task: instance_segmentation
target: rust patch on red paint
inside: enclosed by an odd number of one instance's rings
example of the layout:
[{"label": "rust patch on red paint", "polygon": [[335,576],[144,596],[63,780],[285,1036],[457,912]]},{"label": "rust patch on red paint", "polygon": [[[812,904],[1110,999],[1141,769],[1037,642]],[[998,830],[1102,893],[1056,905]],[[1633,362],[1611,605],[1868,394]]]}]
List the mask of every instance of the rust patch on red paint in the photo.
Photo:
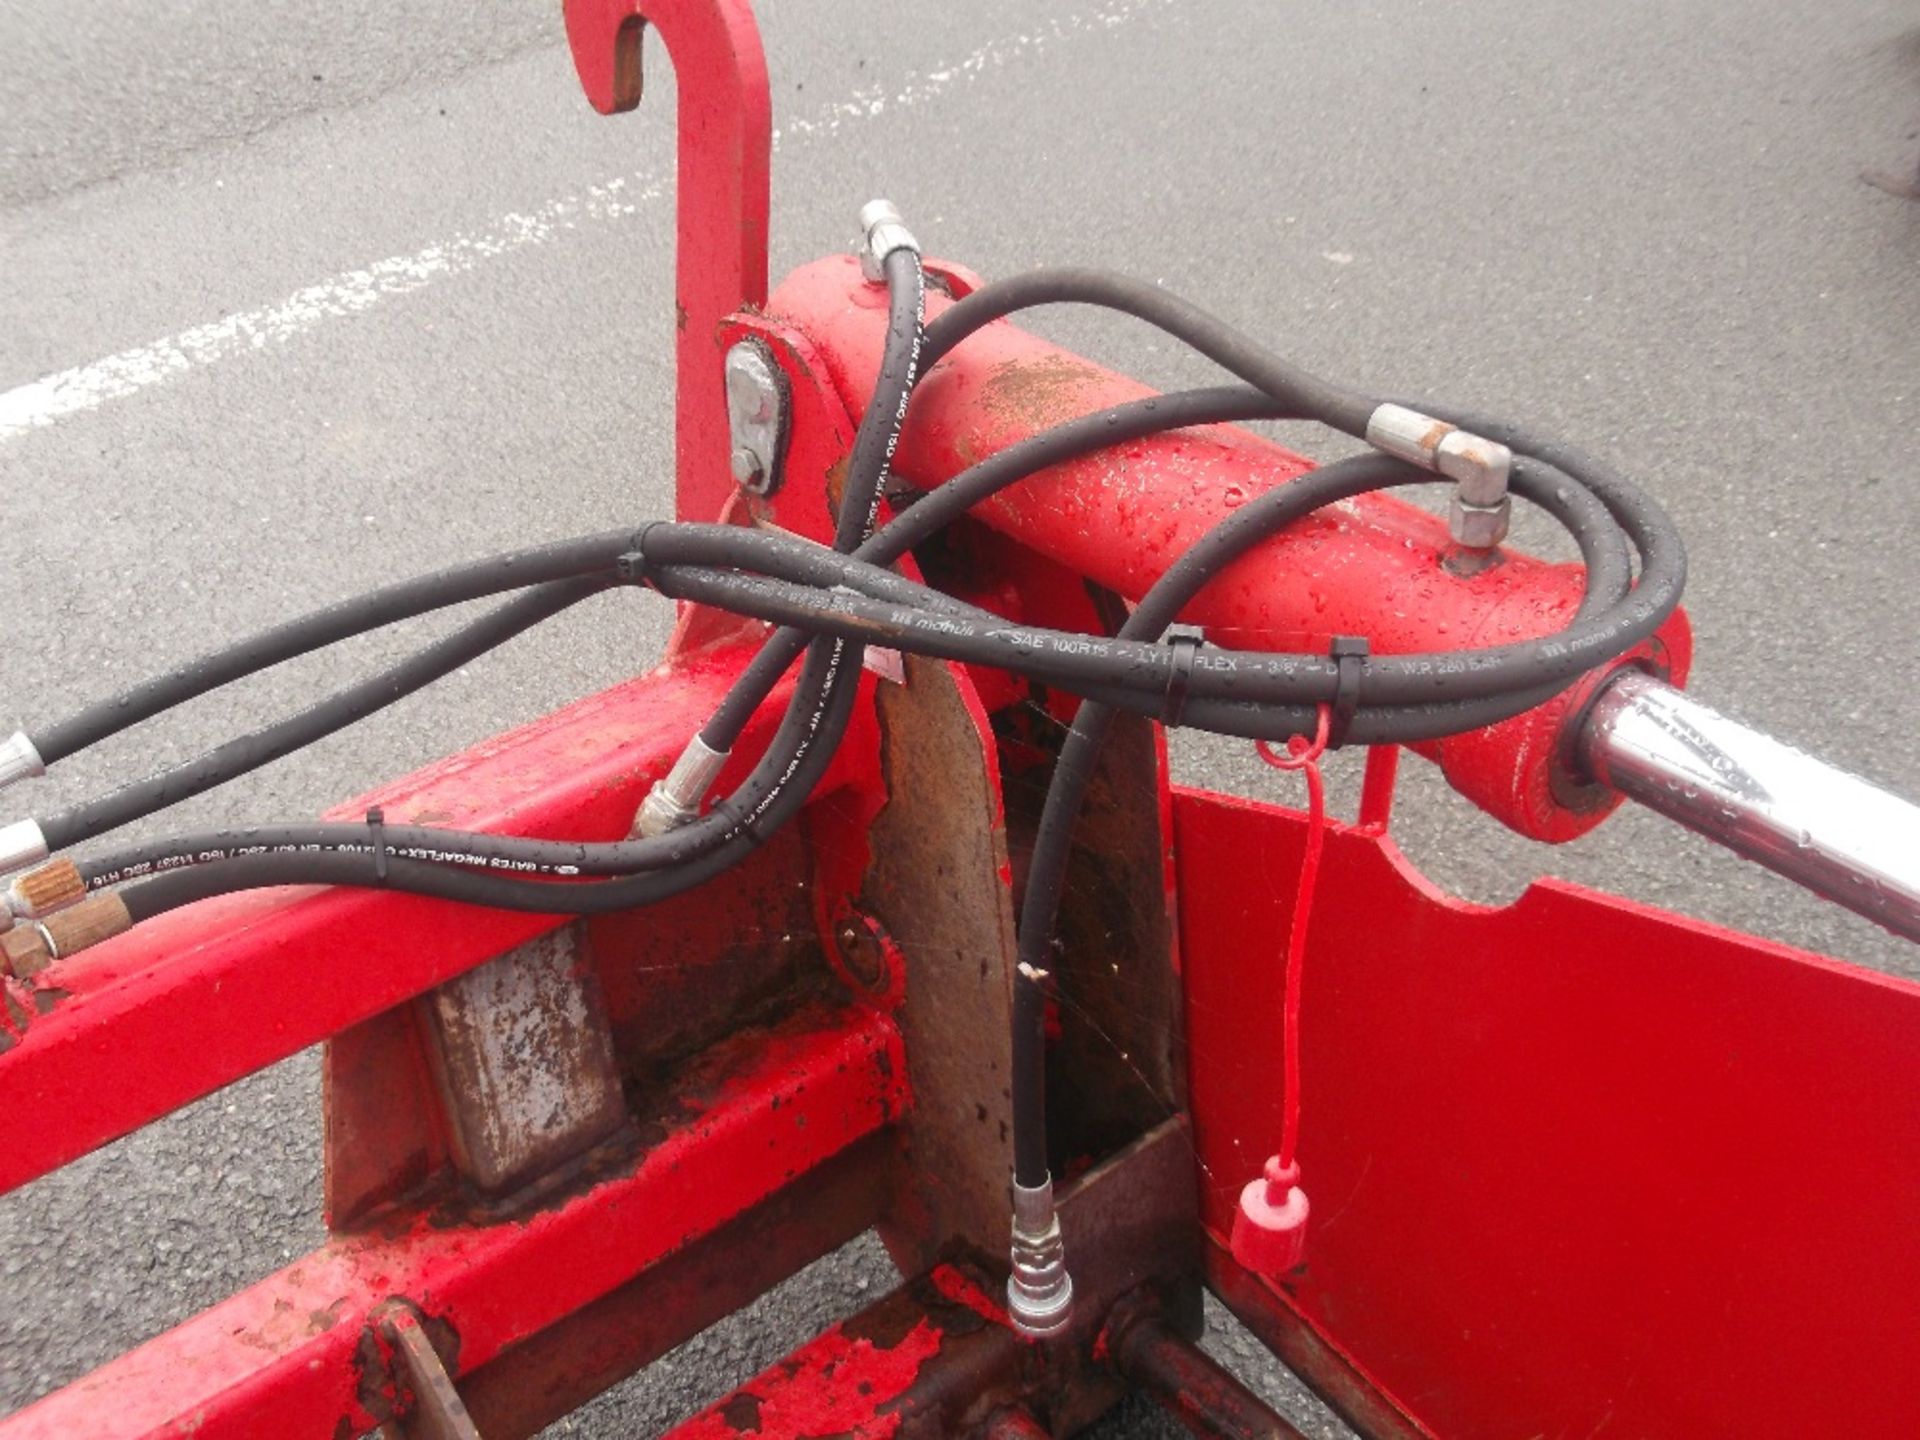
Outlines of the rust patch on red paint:
[{"label": "rust patch on red paint", "polygon": [[1087,396],[1111,378],[1096,367],[1061,352],[1030,361],[1007,361],[993,368],[979,391],[979,406],[1005,431],[1022,436],[1086,414]]},{"label": "rust patch on red paint", "polygon": [[889,1346],[836,1326],[764,1377],[673,1431],[674,1440],[728,1440],[741,1435],[832,1436],[855,1440],[883,1440],[896,1434],[903,1422],[900,1413],[883,1413],[912,1390],[923,1368],[941,1349],[942,1332],[924,1318]]},{"label": "rust patch on red paint", "polygon": [[381,1324],[390,1307],[408,1312],[418,1324],[449,1376],[459,1375],[460,1338],[457,1330],[445,1317],[426,1315],[405,1300],[389,1299],[374,1307],[368,1314],[357,1344],[353,1363],[357,1376],[355,1400],[361,1409],[379,1425],[399,1416],[406,1404],[412,1404],[410,1391],[396,1378],[396,1362],[392,1344],[381,1332]]},{"label": "rust patch on red paint", "polygon": [[344,1296],[323,1307],[302,1310],[286,1299],[275,1299],[270,1315],[259,1325],[235,1332],[235,1339],[243,1345],[276,1355],[291,1351],[312,1337],[330,1330],[339,1323],[349,1303]]},{"label": "rust patch on red paint", "polygon": [[952,1303],[962,1306],[991,1323],[1004,1326],[1010,1323],[1004,1309],[990,1293],[965,1271],[949,1262],[934,1266],[929,1278],[939,1294]]}]

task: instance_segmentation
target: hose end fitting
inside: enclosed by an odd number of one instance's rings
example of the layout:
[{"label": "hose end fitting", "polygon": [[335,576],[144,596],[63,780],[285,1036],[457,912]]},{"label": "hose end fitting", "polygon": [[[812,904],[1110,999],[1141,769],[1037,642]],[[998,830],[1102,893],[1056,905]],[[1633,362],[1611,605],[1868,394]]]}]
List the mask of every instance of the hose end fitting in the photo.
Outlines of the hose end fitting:
[{"label": "hose end fitting", "polygon": [[63,856],[17,877],[10,886],[0,909],[20,919],[39,920],[78,904],[87,897],[87,885],[76,864],[70,859]]},{"label": "hose end fitting", "polygon": [[688,824],[699,816],[701,804],[725,764],[730,752],[712,749],[697,734],[683,751],[667,775],[655,783],[637,812],[630,836],[640,838],[651,838]]},{"label": "hose end fitting", "polygon": [[876,199],[863,206],[858,214],[863,237],[857,249],[864,277],[871,284],[882,284],[885,280],[884,267],[887,257],[896,250],[905,248],[920,254],[920,246],[912,233],[908,230],[898,209],[888,200]]},{"label": "hose end fitting", "polygon": [[101,893],[40,921],[18,926],[0,938],[0,956],[4,957],[6,968],[16,979],[29,980],[54,961],[66,958],[131,929],[134,922],[123,900],[115,893]]},{"label": "hose end fitting", "polygon": [[1457,482],[1450,512],[1450,536],[1456,545],[1483,552],[1504,541],[1510,528],[1511,502],[1508,490],[1514,460],[1509,447],[1409,408],[1394,404],[1381,404],[1368,420],[1366,440],[1379,450]]},{"label": "hose end fitting", "polygon": [[31,739],[23,732],[17,731],[0,744],[0,790],[21,780],[43,776],[46,768],[43,758]]},{"label": "hose end fitting", "polygon": [[1036,1340],[1055,1335],[1065,1329],[1071,1317],[1073,1285],[1066,1267],[1063,1236],[1054,1205],[1051,1179],[1032,1189],[1014,1181],[1011,1268],[1007,1289],[1009,1317],[1016,1331]]},{"label": "hose end fitting", "polygon": [[0,876],[8,875],[47,859],[50,852],[43,832],[37,822],[29,819],[12,823],[0,828]]}]

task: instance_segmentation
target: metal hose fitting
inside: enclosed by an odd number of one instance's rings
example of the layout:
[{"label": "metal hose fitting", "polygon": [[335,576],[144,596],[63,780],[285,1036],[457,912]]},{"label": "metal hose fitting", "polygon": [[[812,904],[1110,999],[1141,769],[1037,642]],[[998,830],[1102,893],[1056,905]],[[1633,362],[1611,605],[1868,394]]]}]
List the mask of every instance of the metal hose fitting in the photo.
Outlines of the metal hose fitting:
[{"label": "metal hose fitting", "polygon": [[134,921],[120,895],[109,892],[95,895],[40,922],[27,922],[0,936],[0,960],[15,979],[30,980],[54,961],[70,956],[131,929]]},{"label": "metal hose fitting", "polygon": [[696,735],[681,754],[668,774],[654,784],[638,811],[630,835],[639,838],[651,838],[688,824],[699,816],[701,804],[731,752],[714,750]]},{"label": "metal hose fitting", "polygon": [[0,901],[0,912],[20,919],[37,921],[82,902],[88,895],[87,884],[78,867],[71,859],[64,856],[16,877]]},{"label": "metal hose fitting", "polygon": [[1513,459],[1510,448],[1404,406],[1386,403],[1376,408],[1368,422],[1366,440],[1378,450],[1456,481],[1450,513],[1450,536],[1457,545],[1476,550],[1489,550],[1505,539],[1510,526],[1511,500],[1508,491]]},{"label": "metal hose fitting", "polygon": [[1067,1326],[1071,1316],[1073,1285],[1066,1267],[1063,1236],[1054,1205],[1051,1179],[1034,1188],[1013,1184],[1013,1218],[1008,1303],[1009,1316],[1016,1330],[1032,1339],[1056,1335]]},{"label": "metal hose fitting", "polygon": [[23,779],[35,778],[44,775],[46,767],[38,749],[25,733],[17,731],[0,745],[0,790]]},{"label": "metal hose fitting", "polygon": [[28,819],[0,827],[0,876],[8,875],[47,859],[50,852],[44,834],[36,821]]},{"label": "metal hose fitting", "polygon": [[907,228],[899,211],[889,200],[877,199],[867,203],[858,213],[863,236],[857,250],[865,279],[871,284],[885,284],[884,264],[888,256],[898,249],[908,249],[921,254],[917,240]]}]

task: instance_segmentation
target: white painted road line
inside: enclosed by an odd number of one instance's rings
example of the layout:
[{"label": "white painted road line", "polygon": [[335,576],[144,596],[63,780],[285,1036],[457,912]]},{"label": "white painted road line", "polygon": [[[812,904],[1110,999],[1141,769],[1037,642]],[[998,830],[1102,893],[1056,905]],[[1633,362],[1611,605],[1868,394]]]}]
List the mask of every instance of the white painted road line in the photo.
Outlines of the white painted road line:
[{"label": "white painted road line", "polygon": [[[545,203],[531,212],[504,215],[486,228],[337,274],[302,289],[278,303],[237,313],[89,363],[53,373],[0,393],[0,444],[158,385],[198,368],[282,345],[333,318],[351,315],[471,270],[492,259],[544,243],[584,223],[621,219],[663,194],[663,179],[642,172]],[[911,75],[897,87],[866,89],[774,131],[774,144],[830,138],[848,126],[931,101],[976,76],[1031,57],[1063,39],[1111,29],[1152,8],[1174,4],[1177,0],[1108,0],[1092,9],[1054,18],[1035,30],[984,45],[950,65]]]}]

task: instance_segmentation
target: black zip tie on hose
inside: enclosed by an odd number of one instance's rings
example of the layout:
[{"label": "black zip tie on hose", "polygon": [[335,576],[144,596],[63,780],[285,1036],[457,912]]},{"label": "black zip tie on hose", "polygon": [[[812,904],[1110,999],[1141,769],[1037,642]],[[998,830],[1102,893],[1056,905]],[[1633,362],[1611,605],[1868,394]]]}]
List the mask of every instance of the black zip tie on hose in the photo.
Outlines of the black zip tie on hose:
[{"label": "black zip tie on hose", "polygon": [[384,885],[388,877],[388,855],[383,808],[377,806],[368,808],[366,818],[373,850],[375,878]]},{"label": "black zip tie on hose", "polygon": [[1198,652],[1206,642],[1200,637],[1189,634],[1174,634],[1167,641],[1171,656],[1171,665],[1161,715],[1161,723],[1168,729],[1180,728],[1197,661]]},{"label": "black zip tie on hose", "polygon": [[1335,636],[1329,645],[1329,657],[1335,662],[1337,669],[1335,694],[1329,705],[1328,749],[1337,749],[1343,745],[1350,725],[1360,705],[1360,691],[1370,647],[1367,638],[1355,636]]}]

